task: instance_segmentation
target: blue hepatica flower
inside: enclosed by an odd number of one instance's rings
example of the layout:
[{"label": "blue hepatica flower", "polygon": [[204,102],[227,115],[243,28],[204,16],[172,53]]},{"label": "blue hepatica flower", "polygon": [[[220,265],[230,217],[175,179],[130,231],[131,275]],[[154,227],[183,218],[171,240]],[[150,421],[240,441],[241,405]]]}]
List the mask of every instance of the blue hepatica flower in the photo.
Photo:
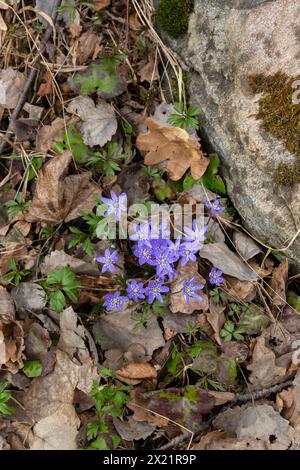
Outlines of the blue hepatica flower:
[{"label": "blue hepatica flower", "polygon": [[214,267],[213,267],[210,272],[209,275],[209,280],[210,284],[214,285],[219,286],[224,282],[224,278],[222,277],[223,271]]},{"label": "blue hepatica flower", "polygon": [[151,305],[156,298],[160,303],[163,303],[163,299],[161,293],[164,293],[169,291],[168,287],[163,285],[163,281],[157,280],[153,281],[150,281],[146,289],[145,288],[145,292],[148,297],[148,303]]},{"label": "blue hepatica flower", "polygon": [[150,234],[151,230],[150,223],[147,222],[143,223],[137,224],[135,228],[136,232],[128,237],[130,240],[139,242],[141,241],[148,245],[150,245]]},{"label": "blue hepatica flower", "polygon": [[167,248],[163,251],[158,251],[154,256],[154,263],[156,267],[156,273],[159,278],[163,277],[167,275],[171,281],[176,274],[177,274],[172,264],[172,257],[169,252]]},{"label": "blue hepatica flower", "polygon": [[135,280],[131,280],[133,281],[127,282],[127,286],[126,291],[128,295],[128,297],[136,302],[140,299],[145,299],[143,284],[142,282],[139,283]]},{"label": "blue hepatica flower", "polygon": [[133,248],[134,255],[138,258],[139,264],[142,265],[146,263],[150,265],[154,265],[153,258],[153,252],[152,248],[150,244],[149,245],[144,242],[138,242]]},{"label": "blue hepatica flower", "polygon": [[105,297],[105,301],[103,305],[108,313],[112,310],[116,309],[120,312],[123,310],[124,304],[128,299],[127,297],[121,295],[119,291],[118,291],[113,294],[107,294]]},{"label": "blue hepatica flower", "polygon": [[108,206],[108,208],[104,214],[105,217],[108,217],[110,215],[114,215],[117,221],[120,221],[121,215],[122,212],[126,212],[127,210],[127,197],[125,193],[123,193],[119,196],[116,195],[114,191],[110,191],[111,199],[103,197],[102,198],[102,202]]},{"label": "blue hepatica flower", "polygon": [[185,266],[189,260],[190,260],[194,262],[196,261],[196,255],[199,250],[200,249],[193,244],[188,242],[181,244],[181,266]]},{"label": "blue hepatica flower", "polygon": [[181,243],[181,239],[176,239],[175,241],[169,240],[167,242],[170,258],[172,261],[173,262],[177,262],[180,257],[182,253]]},{"label": "blue hepatica flower", "polygon": [[204,288],[204,284],[195,284],[195,276],[189,280],[184,280],[183,283],[183,287],[182,292],[186,302],[188,305],[190,302],[190,298],[193,298],[201,302],[202,298],[202,297],[195,292]]},{"label": "blue hepatica flower", "polygon": [[203,227],[199,227],[197,223],[197,220],[194,220],[192,224],[192,229],[188,227],[184,227],[184,231],[185,235],[184,241],[189,243],[199,250],[206,239],[205,233],[206,233],[208,227],[205,224]]},{"label": "blue hepatica flower", "polygon": [[113,273],[116,269],[114,265],[118,260],[118,256],[117,251],[113,251],[112,254],[109,249],[106,249],[103,257],[98,257],[97,256],[96,261],[102,264],[103,264],[103,266],[101,272],[103,273],[107,271]]},{"label": "blue hepatica flower", "polygon": [[216,215],[220,212],[225,210],[225,208],[221,206],[220,205],[220,201],[217,199],[216,199],[212,202],[208,201],[210,200],[205,201],[205,205],[210,212],[211,215]]}]

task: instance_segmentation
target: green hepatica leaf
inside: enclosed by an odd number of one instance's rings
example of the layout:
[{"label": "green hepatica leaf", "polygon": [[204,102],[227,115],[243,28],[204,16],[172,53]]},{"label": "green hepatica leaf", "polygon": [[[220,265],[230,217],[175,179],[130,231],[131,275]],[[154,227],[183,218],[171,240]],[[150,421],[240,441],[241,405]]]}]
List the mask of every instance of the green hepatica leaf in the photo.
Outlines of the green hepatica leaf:
[{"label": "green hepatica leaf", "polygon": [[217,174],[219,167],[220,160],[217,154],[212,154],[208,156],[210,163],[205,173],[199,180],[195,180],[189,173],[184,177],[183,184],[183,190],[186,191],[190,189],[197,183],[202,183],[204,187],[211,191],[220,195],[226,195],[226,189],[225,184],[222,178]]},{"label": "green hepatica leaf", "polygon": [[77,93],[86,94],[92,93],[96,90],[98,94],[104,99],[113,98],[119,95],[125,91],[127,87],[126,81],[121,77],[117,66],[113,67],[106,67],[102,60],[99,61],[92,64],[83,72],[77,73],[74,77],[69,79],[70,88]]},{"label": "green hepatica leaf", "polygon": [[41,376],[42,372],[42,365],[40,360],[36,359],[37,360],[29,360],[25,361],[23,369],[23,371],[27,377],[32,378]]},{"label": "green hepatica leaf", "polygon": [[50,294],[50,305],[57,313],[61,313],[65,307],[66,305],[66,300],[63,293],[58,289],[56,290]]},{"label": "green hepatica leaf", "polygon": [[150,410],[168,418],[184,426],[191,431],[196,430],[196,426],[202,421],[202,415],[210,413],[215,404],[215,398],[205,391],[195,386],[188,386],[184,388],[170,388],[160,392],[145,400],[145,407]]},{"label": "green hepatica leaf", "polygon": [[210,163],[205,173],[200,180],[206,188],[221,195],[226,195],[226,188],[223,179],[217,174],[220,162],[219,158],[217,154],[209,154]]},{"label": "green hepatica leaf", "polygon": [[244,333],[251,335],[260,333],[269,325],[270,321],[264,312],[262,308],[254,304],[250,304],[249,306],[244,306],[240,319],[238,324],[240,328],[242,328]]}]

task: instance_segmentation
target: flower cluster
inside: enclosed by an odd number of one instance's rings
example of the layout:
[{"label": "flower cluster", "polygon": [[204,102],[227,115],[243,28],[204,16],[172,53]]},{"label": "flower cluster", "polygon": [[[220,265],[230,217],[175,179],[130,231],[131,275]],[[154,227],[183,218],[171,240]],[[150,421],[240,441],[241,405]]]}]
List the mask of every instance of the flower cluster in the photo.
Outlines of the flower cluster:
[{"label": "flower cluster", "polygon": [[162,224],[158,227],[151,227],[151,223],[147,222],[137,224],[135,228],[135,233],[129,237],[131,241],[135,242],[133,246],[133,252],[137,259],[140,265],[147,264],[156,268],[156,280],[162,281],[166,278],[172,281],[177,274],[175,264],[179,261],[183,267],[189,260],[196,261],[196,256],[206,238],[205,234],[207,230],[207,226],[199,228],[195,219],[191,228],[184,227],[184,237],[176,239],[175,241],[166,238],[170,233],[165,224]]},{"label": "flower cluster", "polygon": [[[195,219],[192,224],[192,228],[184,227],[183,237],[174,240],[170,240],[170,231],[166,223],[155,225],[147,221],[136,224],[134,233],[128,237],[133,242],[132,247],[133,254],[137,259],[140,266],[147,265],[156,271],[155,279],[143,283],[135,280],[127,281],[126,295],[122,295],[119,291],[106,295],[104,305],[108,312],[114,309],[122,311],[124,303],[130,300],[135,302],[146,299],[150,305],[156,300],[163,304],[162,294],[170,291],[165,282],[173,280],[177,275],[176,268],[178,264],[184,266],[190,261],[196,261],[196,257],[202,245],[206,239],[207,225],[200,227]],[[111,199],[101,198],[108,208],[104,215],[106,217],[111,214],[115,215],[116,220],[120,220],[121,212],[126,209],[124,205],[125,193],[118,197],[115,193],[111,191]],[[203,290],[204,284],[195,284],[195,275],[192,279],[183,281],[182,293],[187,303],[193,298],[197,300],[203,300],[197,292]],[[108,271],[113,273],[115,269],[115,264],[118,260],[118,252],[106,249],[103,257],[98,257],[97,261],[103,265],[102,272]],[[221,277],[222,271],[213,268],[209,275],[209,282],[218,286],[225,280]],[[206,201],[206,205],[212,216],[225,209],[219,205],[219,200],[212,202]]]}]

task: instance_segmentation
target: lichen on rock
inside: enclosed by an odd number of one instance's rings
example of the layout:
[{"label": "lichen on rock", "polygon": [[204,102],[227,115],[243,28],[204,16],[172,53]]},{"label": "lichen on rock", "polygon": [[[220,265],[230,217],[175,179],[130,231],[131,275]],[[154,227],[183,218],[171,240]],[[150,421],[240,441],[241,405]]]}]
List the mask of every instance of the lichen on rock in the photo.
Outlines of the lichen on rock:
[{"label": "lichen on rock", "polygon": [[193,0],[161,0],[158,5],[157,14],[158,20],[161,27],[170,37],[176,38],[186,33],[188,29],[189,17],[193,7]]},{"label": "lichen on rock", "polygon": [[280,71],[273,75],[269,75],[259,74],[250,76],[249,81],[251,88],[254,93],[262,93],[263,95],[259,103],[259,111],[256,117],[262,121],[262,127],[282,142],[287,150],[296,156],[298,160],[292,165],[281,162],[278,168],[274,178],[275,183],[282,184],[292,184],[295,182],[300,182],[300,103],[295,103],[292,96],[295,92],[293,85],[300,77],[291,77]]}]

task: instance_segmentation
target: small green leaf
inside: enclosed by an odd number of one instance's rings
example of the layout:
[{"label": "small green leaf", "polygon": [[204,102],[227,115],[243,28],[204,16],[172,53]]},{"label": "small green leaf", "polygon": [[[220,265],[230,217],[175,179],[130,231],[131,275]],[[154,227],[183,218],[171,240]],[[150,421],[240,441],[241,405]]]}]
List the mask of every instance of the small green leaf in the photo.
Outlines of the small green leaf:
[{"label": "small green leaf", "polygon": [[36,359],[37,360],[28,360],[24,362],[23,372],[24,372],[27,377],[31,378],[38,377],[42,375],[42,365],[40,360]]},{"label": "small green leaf", "polygon": [[208,158],[210,159],[210,163],[204,175],[199,180],[205,187],[211,191],[221,195],[226,195],[226,188],[224,182],[221,177],[217,174],[220,162],[219,158],[217,154],[211,154]]},{"label": "small green leaf", "polygon": [[61,313],[66,306],[66,300],[63,293],[58,289],[53,292],[50,293],[49,297],[49,301],[50,305],[57,313]]},{"label": "small green leaf", "polygon": [[104,438],[105,437],[99,436],[95,441],[90,444],[89,449],[94,450],[109,450],[108,446]]}]

